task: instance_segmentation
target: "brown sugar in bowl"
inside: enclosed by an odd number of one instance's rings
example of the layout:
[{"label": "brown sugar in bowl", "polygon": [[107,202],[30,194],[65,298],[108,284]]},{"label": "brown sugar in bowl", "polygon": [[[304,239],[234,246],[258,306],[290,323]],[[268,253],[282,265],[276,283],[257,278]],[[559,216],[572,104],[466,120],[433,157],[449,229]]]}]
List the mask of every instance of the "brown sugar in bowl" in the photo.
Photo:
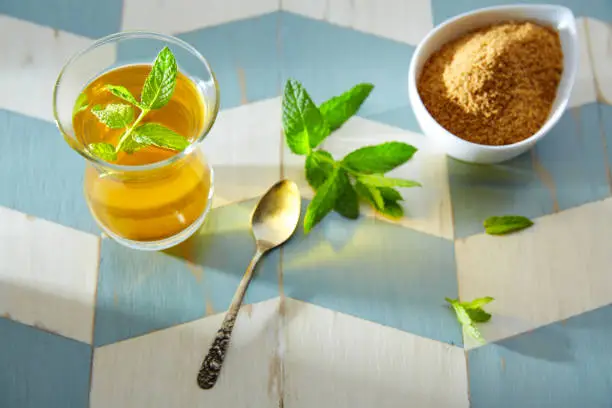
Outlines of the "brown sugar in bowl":
[{"label": "brown sugar in bowl", "polygon": [[[578,57],[578,49],[575,19],[571,11],[565,7],[548,5],[521,5],[484,8],[457,16],[436,27],[418,46],[411,61],[408,80],[410,101],[417,120],[425,135],[433,139],[451,156],[464,161],[480,163],[498,163],[512,158],[528,150],[554,126],[564,112],[576,76]],[[501,117],[506,123],[514,122],[513,126],[517,133],[512,136],[519,140],[513,143],[512,138],[487,140],[487,130],[482,130],[478,123],[457,123],[449,122],[449,106],[440,106],[438,112],[432,112],[440,118],[438,123],[424,102],[430,95],[423,97],[419,94],[418,83],[425,65],[431,56],[448,44],[472,32],[509,21],[517,23],[532,22],[555,31],[561,44],[562,56],[562,73],[554,82],[558,82],[558,86],[549,85],[547,92],[556,91],[555,96],[548,96],[553,99],[551,108],[543,113],[525,109],[526,114],[538,116],[533,119],[527,129],[521,129],[513,118],[498,115],[497,120]],[[463,103],[465,110],[474,109],[481,109],[480,113],[485,120],[484,112],[492,115],[499,114],[494,109],[503,106],[504,92],[494,94],[502,101],[470,100],[464,95],[468,99],[454,101],[454,103]],[[470,129],[472,125],[470,134],[461,134],[461,127]],[[452,133],[448,128],[454,129],[457,134]]]}]

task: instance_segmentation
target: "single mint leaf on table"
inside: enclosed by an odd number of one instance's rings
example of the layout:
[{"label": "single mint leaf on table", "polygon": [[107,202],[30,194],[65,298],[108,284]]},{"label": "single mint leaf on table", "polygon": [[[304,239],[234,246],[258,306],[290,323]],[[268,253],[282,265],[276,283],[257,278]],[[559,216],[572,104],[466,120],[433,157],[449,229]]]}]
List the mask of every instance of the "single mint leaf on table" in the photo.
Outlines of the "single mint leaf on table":
[{"label": "single mint leaf on table", "polygon": [[88,106],[88,99],[86,94],[85,93],[81,93],[77,98],[77,99],[73,108],[73,116],[82,111],[86,110]]},{"label": "single mint leaf on table", "polygon": [[318,189],[314,197],[308,206],[306,212],[304,219],[304,232],[309,233],[312,228],[317,224],[333,209],[339,195],[338,183],[337,182],[339,171],[341,169],[335,168],[331,175],[328,178]]},{"label": "single mint leaf on table", "polygon": [[103,143],[92,143],[88,145],[89,151],[94,155],[104,160],[109,161],[113,161],[117,159],[117,155],[115,151],[115,147],[111,144],[101,142]]},{"label": "single mint leaf on table", "polygon": [[172,130],[162,125],[155,123],[146,123],[135,128],[132,135],[133,139],[137,144],[145,146],[154,146],[182,152],[189,144],[189,140]]},{"label": "single mint leaf on table", "polygon": [[348,154],[342,161],[343,165],[351,171],[364,174],[386,173],[403,164],[411,158],[418,149],[408,144],[400,142],[387,142],[377,145],[364,147],[356,150]]},{"label": "single mint leaf on table", "polygon": [[317,150],[308,155],[305,161],[305,168],[306,178],[311,187],[316,190],[320,186],[321,186],[333,171],[334,167],[334,160],[331,154],[322,150]]},{"label": "single mint leaf on table", "polygon": [[319,109],[323,117],[328,124],[332,132],[342,126],[346,121],[356,113],[372,91],[374,85],[367,83],[363,83],[355,86],[348,91],[338,96],[332,98],[322,104]]},{"label": "single mint leaf on table", "polygon": [[344,169],[339,169],[337,177],[338,189],[339,190],[335,205],[334,210],[344,217],[350,219],[355,219],[359,217],[360,210],[359,209],[359,200],[356,192],[350,181],[348,174]]},{"label": "single mint leaf on table", "polygon": [[286,141],[288,146],[293,153],[300,155],[306,155],[310,154],[312,148],[318,146],[323,139],[330,134],[330,128],[324,120],[320,112],[302,85],[297,81],[289,79],[286,83],[283,96],[282,107],[282,123]]},{"label": "single mint leaf on table", "polygon": [[118,97],[140,108],[140,104],[137,100],[131,93],[128,89],[122,86],[114,85],[106,85],[105,87],[109,92]]},{"label": "single mint leaf on table", "polygon": [[151,70],[144,84],[141,95],[141,104],[144,109],[158,109],[166,105],[170,100],[176,85],[176,79],[178,70],[176,61],[174,56],[168,47],[164,47],[157,56],[154,62]]},{"label": "single mint leaf on table", "polygon": [[492,235],[503,235],[522,230],[527,228],[533,225],[533,222],[526,217],[513,215],[507,215],[505,216],[496,216],[487,218],[483,223],[486,233]]},{"label": "single mint leaf on table", "polygon": [[419,187],[422,185],[415,181],[402,179],[385,177],[384,175],[380,174],[368,174],[364,175],[359,175],[357,178],[363,183],[371,186],[388,188],[391,187]]},{"label": "single mint leaf on table", "polygon": [[116,104],[112,103],[105,106],[97,105],[92,108],[91,111],[98,119],[103,124],[112,129],[120,129],[128,126],[134,121],[134,110],[132,106],[124,104]]}]

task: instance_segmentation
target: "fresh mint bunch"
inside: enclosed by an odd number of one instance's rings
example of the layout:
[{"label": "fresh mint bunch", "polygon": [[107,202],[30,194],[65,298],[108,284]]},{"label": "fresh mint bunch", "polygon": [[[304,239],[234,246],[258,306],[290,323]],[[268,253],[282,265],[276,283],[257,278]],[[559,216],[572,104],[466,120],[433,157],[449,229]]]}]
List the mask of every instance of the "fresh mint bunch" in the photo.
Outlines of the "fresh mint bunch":
[{"label": "fresh mint bunch", "polygon": [[285,86],[282,107],[282,121],[286,142],[291,151],[296,154],[306,156],[305,165],[306,178],[316,193],[307,209],[304,221],[304,231],[307,233],[333,209],[346,218],[354,219],[359,216],[359,198],[369,202],[376,210],[385,215],[396,218],[403,216],[403,208],[397,203],[403,199],[395,187],[412,187],[421,186],[418,182],[394,178],[385,177],[384,174],[405,163],[413,156],[417,149],[409,144],[398,142],[389,142],[357,149],[338,161],[328,152],[318,147],[331,133],[340,127],[357,112],[372,90],[374,85],[365,83],[359,84],[341,95],[334,97],[317,107],[303,86],[298,81],[289,79]]},{"label": "fresh mint bunch", "polygon": [[484,343],[484,339],[475,324],[476,323],[483,323],[489,321],[492,315],[488,313],[481,307],[495,300],[491,297],[484,297],[472,300],[471,302],[461,302],[457,299],[445,299],[454,310],[458,320],[461,324],[467,334],[475,339],[480,343]]},{"label": "fresh mint bunch", "polygon": [[[108,143],[93,143],[88,146],[91,153],[107,161],[115,161],[119,151],[124,151],[130,154],[144,147],[153,146],[182,152],[189,144],[189,140],[161,124],[153,123],[140,123],[150,111],[164,107],[170,100],[175,89],[178,70],[175,58],[169,48],[164,47],[157,56],[153,64],[151,71],[145,81],[139,101],[133,96],[127,88],[117,85],[105,85],[106,90],[129,104],[121,103],[112,103],[105,106],[98,105],[91,107],[91,112],[102,123],[112,129],[125,129],[116,146]],[[76,101],[74,115],[87,107],[87,98],[82,94]],[[135,119],[135,111],[134,106],[140,109],[140,114]]]}]

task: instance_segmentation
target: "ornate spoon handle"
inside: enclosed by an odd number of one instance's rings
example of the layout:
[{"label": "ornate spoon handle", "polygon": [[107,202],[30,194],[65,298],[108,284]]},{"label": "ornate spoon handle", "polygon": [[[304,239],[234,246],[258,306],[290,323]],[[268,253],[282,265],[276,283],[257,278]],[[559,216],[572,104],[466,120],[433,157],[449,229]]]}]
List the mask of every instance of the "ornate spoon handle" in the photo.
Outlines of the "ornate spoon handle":
[{"label": "ornate spoon handle", "polygon": [[197,377],[197,382],[200,388],[205,389],[211,389],[215,384],[219,376],[226,353],[230,343],[231,336],[237,316],[247,289],[252,278],[255,266],[265,252],[260,248],[258,248],[249,265],[235,293],[228,311],[225,316],[224,320],[214,339],[206,356],[203,361]]}]

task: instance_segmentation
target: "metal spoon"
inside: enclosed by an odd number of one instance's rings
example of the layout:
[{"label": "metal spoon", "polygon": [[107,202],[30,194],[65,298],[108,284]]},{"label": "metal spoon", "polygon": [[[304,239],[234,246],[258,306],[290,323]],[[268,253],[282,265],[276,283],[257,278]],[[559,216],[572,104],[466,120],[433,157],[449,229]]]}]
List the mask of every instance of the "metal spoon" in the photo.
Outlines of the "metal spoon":
[{"label": "metal spoon", "polygon": [[203,362],[197,377],[197,382],[200,388],[209,389],[214,386],[218,378],[230,341],[231,334],[240,308],[248,286],[251,280],[255,266],[262,256],[268,251],[281,245],[291,237],[297,226],[300,216],[301,199],[297,185],[293,182],[288,180],[281,180],[269,189],[259,201],[255,208],[251,217],[251,229],[256,241],[256,251],[239,285],[223,322]]}]

